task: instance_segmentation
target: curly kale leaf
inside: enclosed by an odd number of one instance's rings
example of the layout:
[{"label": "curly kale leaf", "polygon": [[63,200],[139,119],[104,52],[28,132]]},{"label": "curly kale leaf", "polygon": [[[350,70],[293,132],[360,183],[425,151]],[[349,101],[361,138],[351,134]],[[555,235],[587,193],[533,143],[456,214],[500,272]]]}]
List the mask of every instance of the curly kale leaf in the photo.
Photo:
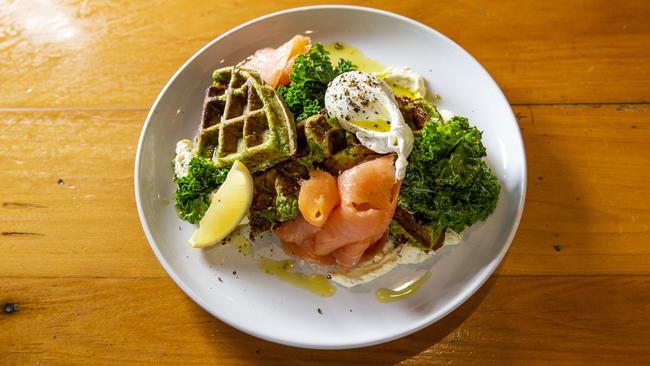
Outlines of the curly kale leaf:
[{"label": "curly kale leaf", "polygon": [[180,217],[185,220],[191,223],[198,223],[204,215],[210,204],[210,194],[222,184],[225,180],[229,169],[225,168],[218,168],[208,159],[196,156],[192,158],[189,164],[189,169],[188,174],[182,177],[174,177],[174,181],[177,185],[176,196],[176,207]]},{"label": "curly kale leaf", "polygon": [[279,86],[278,93],[283,97],[290,109],[296,117],[297,121],[303,120],[319,112],[324,106],[324,102],[325,92],[329,83],[338,75],[345,72],[356,70],[356,66],[349,60],[341,59],[335,68],[332,64],[328,52],[321,43],[315,43],[307,54],[298,56],[294,64],[293,70],[290,74],[290,82],[289,86]]},{"label": "curly kale leaf", "polygon": [[406,174],[401,187],[400,204],[408,210],[419,214],[443,228],[448,228],[461,233],[465,227],[487,218],[495,208],[500,192],[500,186],[497,179],[485,162],[486,150],[481,141],[482,134],[478,129],[469,125],[467,118],[456,116],[444,124],[438,123],[434,120],[427,122],[422,130],[417,132],[413,150],[410,156]]},{"label": "curly kale leaf", "polygon": [[345,59],[339,59],[339,62],[336,69],[335,70],[337,75],[347,72],[352,71],[356,71],[357,67],[349,60]]}]

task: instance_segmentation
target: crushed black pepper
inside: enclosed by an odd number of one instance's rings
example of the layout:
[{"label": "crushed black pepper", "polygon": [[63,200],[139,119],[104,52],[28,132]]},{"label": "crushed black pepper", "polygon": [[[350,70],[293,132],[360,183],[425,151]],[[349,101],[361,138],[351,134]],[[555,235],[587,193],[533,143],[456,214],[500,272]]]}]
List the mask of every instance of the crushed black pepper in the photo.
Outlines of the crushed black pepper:
[{"label": "crushed black pepper", "polygon": [[322,315],[323,313],[320,307],[319,309],[318,307],[317,312]]},{"label": "crushed black pepper", "polygon": [[57,180],[57,184],[62,185],[64,185],[64,180],[60,178]]}]

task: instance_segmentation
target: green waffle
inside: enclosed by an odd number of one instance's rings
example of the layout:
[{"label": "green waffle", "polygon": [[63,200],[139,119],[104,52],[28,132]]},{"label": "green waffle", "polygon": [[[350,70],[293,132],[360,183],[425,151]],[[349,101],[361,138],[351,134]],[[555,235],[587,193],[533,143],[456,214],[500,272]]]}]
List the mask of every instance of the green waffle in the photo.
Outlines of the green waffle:
[{"label": "green waffle", "polygon": [[197,151],[199,155],[213,160],[217,167],[230,167],[235,160],[239,160],[252,172],[262,171],[272,166],[295,156],[296,152],[296,132],[293,116],[275,90],[264,83],[257,72],[233,67],[226,67],[213,72],[213,84],[207,89],[200,128],[197,138]]},{"label": "green waffle", "polygon": [[328,120],[324,114],[316,114],[298,123],[296,127],[297,133],[298,149],[296,157],[298,161],[307,166],[312,170],[315,163],[319,163],[335,154],[346,147],[346,137],[345,132],[335,120]]}]

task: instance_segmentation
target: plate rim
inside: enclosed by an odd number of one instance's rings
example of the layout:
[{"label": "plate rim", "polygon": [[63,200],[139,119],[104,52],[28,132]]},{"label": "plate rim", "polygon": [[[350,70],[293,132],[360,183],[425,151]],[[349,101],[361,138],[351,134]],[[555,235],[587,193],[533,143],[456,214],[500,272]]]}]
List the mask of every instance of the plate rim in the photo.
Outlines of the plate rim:
[{"label": "plate rim", "polygon": [[[435,29],[408,17],[381,9],[350,5],[314,5],[286,9],[257,17],[232,28],[216,37],[198,50],[177,70],[165,85],[150,108],[142,128],[138,141],[134,166],[134,192],[139,219],[148,242],[158,261],[166,272],[181,290],[203,309],[224,323],[243,332],[265,340],[289,346],[310,349],[348,349],[366,347],[392,341],[412,334],[444,318],[464,303],[481,288],[492,275],[507,253],[518,230],[522,217],[526,199],[528,179],[528,170],[524,140],[510,104],[502,90],[490,74],[468,51],[448,37]],[[505,244],[497,256],[491,259],[486,272],[480,279],[469,284],[440,310],[437,316],[426,315],[400,332],[386,336],[380,336],[367,339],[365,341],[336,344],[311,343],[307,341],[300,342],[282,338],[242,325],[234,319],[227,319],[221,316],[206,303],[188,286],[180,279],[157,247],[144,213],[140,197],[140,171],[143,144],[155,112],[162,98],[179,75],[198,57],[209,47],[241,29],[264,20],[290,13],[324,9],[353,10],[386,16],[406,22],[423,30],[435,34],[452,47],[457,48],[483,71],[498,90],[498,97],[509,106],[512,121],[517,126],[516,137],[522,146],[521,195],[517,207],[517,212],[514,223],[511,227]]]}]

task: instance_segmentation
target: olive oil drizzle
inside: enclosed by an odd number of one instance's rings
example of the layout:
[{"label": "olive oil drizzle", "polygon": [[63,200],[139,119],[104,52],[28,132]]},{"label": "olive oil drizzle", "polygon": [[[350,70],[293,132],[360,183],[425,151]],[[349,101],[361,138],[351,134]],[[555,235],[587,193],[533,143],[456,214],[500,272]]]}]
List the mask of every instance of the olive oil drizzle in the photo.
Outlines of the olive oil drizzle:
[{"label": "olive oil drizzle", "polygon": [[289,260],[275,261],[265,257],[261,257],[258,263],[259,267],[268,274],[276,277],[281,280],[289,283],[295,286],[311,292],[322,297],[329,297],[334,295],[337,289],[329,282],[325,276],[321,275],[307,275],[300,273],[296,273],[291,270],[295,267],[295,261]]},{"label": "olive oil drizzle", "polygon": [[342,42],[337,42],[330,44],[324,45],[325,49],[330,52],[330,58],[333,65],[337,65],[340,59],[346,59],[351,61],[357,67],[359,71],[370,73],[375,72],[379,72],[385,69],[385,67],[377,61],[367,57],[358,49]]},{"label": "olive oil drizzle", "polygon": [[396,290],[392,290],[384,288],[380,288],[376,293],[376,297],[380,302],[387,303],[405,299],[412,295],[416,293],[421,286],[431,277],[431,273],[432,272],[428,271],[418,279],[409,285],[402,289]]},{"label": "olive oil drizzle", "polygon": [[252,244],[239,230],[229,236],[228,240],[235,250],[244,255],[247,256],[252,254],[253,250]]},{"label": "olive oil drizzle", "polygon": [[390,87],[396,95],[400,96],[404,96],[414,100],[417,99],[416,95],[411,91],[407,89],[391,84],[389,84]]},{"label": "olive oil drizzle", "polygon": [[[330,52],[330,58],[333,65],[338,64],[338,59],[349,59],[358,69],[360,71],[368,73],[380,73],[378,77],[383,78],[380,72],[384,70],[386,67],[377,61],[367,57],[358,49],[342,42],[335,42],[324,46],[326,50]],[[417,99],[413,92],[405,88],[389,83],[390,87],[396,95],[403,96],[413,99]]]},{"label": "olive oil drizzle", "polygon": [[390,121],[382,120],[354,120],[349,122],[350,123],[367,130],[375,131],[380,132],[386,132],[390,131]]}]

